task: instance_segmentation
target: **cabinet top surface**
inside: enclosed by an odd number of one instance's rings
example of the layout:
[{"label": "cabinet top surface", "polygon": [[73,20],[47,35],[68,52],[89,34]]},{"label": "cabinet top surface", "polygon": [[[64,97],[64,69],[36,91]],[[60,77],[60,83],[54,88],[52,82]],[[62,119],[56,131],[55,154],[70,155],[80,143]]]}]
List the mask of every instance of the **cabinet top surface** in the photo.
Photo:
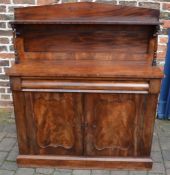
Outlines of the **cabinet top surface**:
[{"label": "cabinet top surface", "polygon": [[63,61],[51,62],[46,61],[43,61],[39,62],[26,62],[22,64],[15,64],[7,73],[8,75],[13,76],[24,76],[51,77],[60,77],[65,78],[72,77],[79,78],[83,77],[92,78],[124,78],[162,78],[163,76],[162,72],[159,67],[155,67],[145,66],[134,65],[133,67],[123,64],[116,65],[112,62],[107,61],[109,62],[98,61],[98,63],[94,62],[83,61],[79,62],[75,61],[66,61],[68,62]]},{"label": "cabinet top surface", "polygon": [[104,3],[81,2],[79,3],[70,3],[50,5],[19,8],[15,8],[15,20],[11,23],[18,24],[45,24],[43,23],[52,24],[94,24],[124,24],[157,25],[159,24],[159,10],[149,9],[145,8],[133,7],[117,5],[113,5]]}]

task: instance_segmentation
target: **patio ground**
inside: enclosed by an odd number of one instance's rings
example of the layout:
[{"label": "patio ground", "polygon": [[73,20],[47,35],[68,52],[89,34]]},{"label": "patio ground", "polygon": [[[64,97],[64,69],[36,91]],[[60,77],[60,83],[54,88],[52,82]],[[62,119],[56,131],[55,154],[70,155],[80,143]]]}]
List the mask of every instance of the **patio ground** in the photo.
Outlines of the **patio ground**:
[{"label": "patio ground", "polygon": [[16,132],[14,118],[10,116],[14,114],[5,110],[0,110],[0,175],[170,175],[170,121],[163,121],[157,120],[156,122],[152,148],[152,157],[154,161],[153,168],[151,171],[123,171],[117,170],[113,171],[93,170],[69,170],[63,169],[65,170],[58,169],[48,168],[18,168],[15,161],[18,153],[18,149],[16,137]]}]

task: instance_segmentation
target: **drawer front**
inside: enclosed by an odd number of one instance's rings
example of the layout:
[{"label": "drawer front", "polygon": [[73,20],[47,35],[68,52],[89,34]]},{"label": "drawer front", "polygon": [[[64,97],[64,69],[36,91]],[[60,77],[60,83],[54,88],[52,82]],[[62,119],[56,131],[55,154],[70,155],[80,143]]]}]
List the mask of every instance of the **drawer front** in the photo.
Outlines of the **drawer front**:
[{"label": "drawer front", "polygon": [[149,82],[145,81],[97,81],[80,81],[60,80],[35,80],[23,79],[21,82],[21,87],[22,91],[40,91],[45,92],[43,91],[52,92],[70,92],[99,93],[138,93],[147,94],[149,91]]}]

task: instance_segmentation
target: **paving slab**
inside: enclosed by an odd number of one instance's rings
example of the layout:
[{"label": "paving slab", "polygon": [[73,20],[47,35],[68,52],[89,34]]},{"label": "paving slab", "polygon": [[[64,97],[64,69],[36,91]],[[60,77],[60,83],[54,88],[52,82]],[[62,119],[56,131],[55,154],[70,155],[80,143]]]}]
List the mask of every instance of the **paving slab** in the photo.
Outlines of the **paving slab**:
[{"label": "paving slab", "polygon": [[4,170],[0,170],[0,175],[14,175],[15,172],[14,171]]},{"label": "paving slab", "polygon": [[161,175],[161,173],[164,174],[165,174],[165,168],[163,163],[154,163],[153,166],[152,170],[151,170],[147,172],[154,173],[160,173]]},{"label": "paving slab", "polygon": [[154,162],[158,163],[163,162],[163,157],[161,151],[152,151],[151,156],[153,160],[153,162]]},{"label": "paving slab", "polygon": [[[72,171],[74,170],[66,169],[56,169],[54,173],[54,175],[72,175]],[[81,174],[80,173],[80,175],[81,175]]]},{"label": "paving slab", "polygon": [[160,153],[161,149],[160,146],[158,142],[153,142],[152,145],[152,151],[159,151]]},{"label": "paving slab", "polygon": [[129,171],[129,175],[147,175],[149,173],[146,171]]},{"label": "paving slab", "polygon": [[63,169],[57,168],[54,169],[57,171],[63,172],[72,173],[73,170],[71,169],[67,169],[61,168]]},{"label": "paving slab", "polygon": [[166,173],[167,171],[167,175],[170,175],[170,169],[167,169]]},{"label": "paving slab", "polygon": [[16,139],[12,138],[3,138],[1,142],[0,143],[0,151],[10,151],[14,145],[16,141]]},{"label": "paving slab", "polygon": [[0,132],[0,140],[1,142],[4,137],[5,137],[7,133],[5,132]]},{"label": "paving slab", "polygon": [[168,169],[170,169],[170,161],[165,161],[164,164],[165,162],[165,167]]},{"label": "paving slab", "polygon": [[91,171],[89,170],[73,170],[72,175],[91,175]]},{"label": "paving slab", "polygon": [[111,173],[111,175],[128,175],[129,173],[128,169],[127,171],[114,170],[116,171],[112,170]]},{"label": "paving slab", "polygon": [[6,137],[9,138],[7,137],[12,138],[16,138],[17,137],[16,132],[12,132],[14,133],[7,133]]},{"label": "paving slab", "polygon": [[0,168],[5,170],[9,170],[16,171],[18,168],[16,164],[16,162],[4,161],[4,162]]},{"label": "paving slab", "polygon": [[165,161],[170,161],[170,150],[163,150],[162,154],[163,152],[163,157]]},{"label": "paving slab", "polygon": [[53,173],[55,169],[53,168],[36,168],[36,173],[44,174],[48,174],[46,175],[51,174]]},{"label": "paving slab", "polygon": [[170,138],[168,138],[162,137],[165,139],[161,139],[160,142],[162,150],[170,150]]},{"label": "paving slab", "polygon": [[0,152],[0,166],[1,166],[7,156],[8,152]]},{"label": "paving slab", "polygon": [[92,173],[90,174],[95,175],[110,175],[111,172],[106,170],[92,170]]},{"label": "paving slab", "polygon": [[148,173],[148,175],[166,175],[168,174],[156,173]]},{"label": "paving slab", "polygon": [[11,150],[8,155],[7,159],[5,160],[12,161],[16,161],[16,158],[18,154],[18,151]]},{"label": "paving slab", "polygon": [[31,168],[18,168],[15,175],[34,175],[35,170]]}]

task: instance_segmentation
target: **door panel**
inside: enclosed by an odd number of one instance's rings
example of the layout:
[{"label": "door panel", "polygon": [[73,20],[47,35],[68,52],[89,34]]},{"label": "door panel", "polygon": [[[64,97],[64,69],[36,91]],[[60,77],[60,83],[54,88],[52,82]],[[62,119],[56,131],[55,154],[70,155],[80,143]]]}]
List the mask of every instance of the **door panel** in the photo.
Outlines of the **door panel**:
[{"label": "door panel", "polygon": [[85,118],[87,125],[85,133],[85,155],[92,156],[137,156],[139,146],[138,146],[141,142],[141,131],[140,133],[141,128],[143,112],[144,103],[145,99],[145,95],[121,94],[92,94],[88,95],[88,93],[85,97]]},{"label": "door panel", "polygon": [[[64,93],[31,93],[27,92],[25,94],[27,106],[29,106],[28,110],[32,111],[32,116],[27,116],[28,121],[33,120],[30,122],[30,134],[35,136],[34,137],[30,137],[31,141],[30,140],[31,146],[34,142],[34,147],[33,151],[34,154],[38,152],[41,154],[48,154],[65,155],[63,154],[72,155],[81,155],[83,150],[82,135],[82,128],[81,128],[83,120],[82,113],[81,96],[80,94]],[[35,127],[31,127],[32,124]]]},{"label": "door panel", "polygon": [[25,110],[24,109],[25,115],[26,131],[28,154],[53,155],[59,155],[96,156],[131,157],[147,157],[150,153],[151,142],[155,112],[157,101],[157,95],[129,94],[110,94],[64,93],[34,92],[24,92]]}]

